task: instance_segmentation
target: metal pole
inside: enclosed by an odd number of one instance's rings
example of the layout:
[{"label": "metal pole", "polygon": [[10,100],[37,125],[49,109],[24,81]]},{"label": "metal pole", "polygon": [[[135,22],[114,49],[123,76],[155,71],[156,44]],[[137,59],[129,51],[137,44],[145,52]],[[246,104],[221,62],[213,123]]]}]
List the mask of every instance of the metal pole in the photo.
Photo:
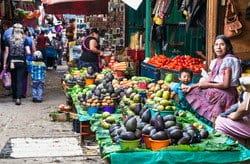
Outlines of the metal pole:
[{"label": "metal pole", "polygon": [[146,30],[144,31],[146,32],[145,37],[145,57],[147,58],[151,57],[150,51],[151,53],[150,41],[151,21],[151,0],[146,0],[146,15],[145,26]]}]

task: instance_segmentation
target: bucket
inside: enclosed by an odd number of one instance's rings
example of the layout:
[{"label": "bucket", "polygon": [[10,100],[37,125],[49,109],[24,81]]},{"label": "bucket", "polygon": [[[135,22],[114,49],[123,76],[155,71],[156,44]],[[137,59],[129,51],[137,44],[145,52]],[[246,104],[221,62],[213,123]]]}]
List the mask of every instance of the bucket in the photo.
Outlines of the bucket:
[{"label": "bucket", "polygon": [[88,108],[87,106],[87,111],[89,115],[92,115],[98,112],[98,107],[94,106],[89,106]]},{"label": "bucket", "polygon": [[120,139],[120,145],[122,150],[133,150],[137,148],[138,148],[140,141],[140,139],[132,140],[124,140]]},{"label": "bucket", "polygon": [[149,139],[151,147],[151,150],[155,151],[159,150],[163,148],[165,148],[170,145],[171,139],[163,140],[154,140],[150,138]]},{"label": "bucket", "polygon": [[91,85],[95,83],[95,79],[91,79],[87,78],[86,77],[85,82],[86,87],[87,85]]},{"label": "bucket", "polygon": [[143,141],[147,149],[148,147],[148,149],[151,148],[151,144],[149,139],[149,135],[143,134],[142,135]]},{"label": "bucket", "polygon": [[102,107],[103,112],[105,112],[114,113],[115,111],[115,107],[113,106],[103,106],[103,109]]}]

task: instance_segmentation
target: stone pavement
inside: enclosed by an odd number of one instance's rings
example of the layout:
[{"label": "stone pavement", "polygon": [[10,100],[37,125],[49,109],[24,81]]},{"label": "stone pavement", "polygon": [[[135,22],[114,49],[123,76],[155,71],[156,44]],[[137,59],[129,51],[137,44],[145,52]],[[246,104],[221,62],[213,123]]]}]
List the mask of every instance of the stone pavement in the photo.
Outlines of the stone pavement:
[{"label": "stone pavement", "polygon": [[[80,139],[79,134],[72,131],[72,122],[52,122],[49,116],[49,112],[57,110],[58,104],[65,104],[66,100],[65,94],[63,92],[61,86],[61,79],[63,75],[67,70],[67,65],[58,66],[57,71],[49,69],[47,72],[47,76],[45,89],[44,96],[44,101],[41,103],[33,103],[32,100],[30,89],[28,91],[28,95],[26,99],[22,99],[22,103],[20,106],[16,106],[12,100],[11,96],[4,96],[4,89],[0,86],[0,142],[0,150],[2,150],[6,143],[10,138],[23,137],[61,137],[74,136]],[[83,151],[85,154],[81,157],[51,157],[31,158],[9,159],[0,159],[0,164],[15,164],[30,163],[34,164],[39,163],[65,163],[76,164],[81,163],[92,164],[101,164],[108,163],[100,158],[99,154],[98,149],[93,153],[87,154],[86,147],[83,147]]]}]

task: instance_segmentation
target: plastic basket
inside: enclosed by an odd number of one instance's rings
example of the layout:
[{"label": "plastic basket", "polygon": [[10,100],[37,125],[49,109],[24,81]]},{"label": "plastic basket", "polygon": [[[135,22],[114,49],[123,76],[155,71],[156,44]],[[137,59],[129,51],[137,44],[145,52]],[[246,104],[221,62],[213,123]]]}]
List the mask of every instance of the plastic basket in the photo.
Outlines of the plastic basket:
[{"label": "plastic basket", "polygon": [[155,151],[159,150],[163,148],[165,148],[170,145],[171,141],[170,139],[164,140],[154,140],[150,138],[149,139],[151,147],[151,150]]},{"label": "plastic basket", "polygon": [[153,108],[150,108],[151,116],[157,115],[156,114],[158,111],[160,115],[161,116],[163,117],[167,115],[172,115],[176,112],[173,110],[168,110],[160,111]]},{"label": "plastic basket", "polygon": [[115,107],[113,106],[103,106],[102,109],[103,113],[104,112],[114,113],[115,111]]},{"label": "plastic basket", "polygon": [[93,106],[89,106],[88,108],[87,106],[87,113],[90,115],[92,115],[98,112],[98,107]]},{"label": "plastic basket", "polygon": [[151,148],[151,144],[149,138],[150,138],[149,135],[143,134],[142,135],[143,141],[146,147],[146,148],[150,149]]},{"label": "plastic basket", "polygon": [[[179,75],[179,71],[168,69],[164,68],[160,68],[160,79],[164,80],[166,75],[171,73],[171,74],[175,75],[173,77],[173,82],[179,82],[179,78],[178,80]],[[201,78],[201,74],[197,73],[193,73],[193,75],[192,82],[195,83],[199,82],[200,78]]]},{"label": "plastic basket", "polygon": [[140,139],[132,140],[124,140],[120,139],[120,145],[122,150],[133,150],[139,147],[140,141]]},{"label": "plastic basket", "polygon": [[144,62],[142,62],[141,65],[141,73],[140,71],[141,76],[148,77],[152,79],[154,79],[154,81],[158,81],[160,78],[160,72],[158,68],[154,66]]}]

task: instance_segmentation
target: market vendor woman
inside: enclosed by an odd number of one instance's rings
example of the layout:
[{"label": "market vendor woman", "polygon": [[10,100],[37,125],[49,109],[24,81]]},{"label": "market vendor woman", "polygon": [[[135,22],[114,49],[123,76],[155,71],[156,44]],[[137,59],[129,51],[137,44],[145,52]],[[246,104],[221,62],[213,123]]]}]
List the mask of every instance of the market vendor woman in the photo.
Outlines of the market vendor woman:
[{"label": "market vendor woman", "polygon": [[103,51],[100,50],[100,47],[98,39],[99,39],[99,32],[96,28],[92,28],[94,29],[91,29],[90,34],[83,39],[82,44],[82,54],[77,64],[77,66],[79,69],[83,67],[88,67],[92,66],[93,67],[95,72],[100,72],[101,70],[101,59],[100,59],[103,54]]},{"label": "market vendor woman", "polygon": [[236,87],[239,86],[239,78],[241,74],[241,68],[240,61],[233,53],[233,49],[232,45],[230,41],[227,37],[223,35],[216,36],[215,42],[213,48],[216,58],[211,62],[210,67],[210,71],[209,76],[205,79],[199,81],[201,82],[191,87],[195,89],[193,89],[187,94],[186,98],[189,103],[194,110],[199,114],[209,120],[213,122],[215,121],[216,117],[226,110],[233,104],[237,102],[238,93],[237,92]]}]

